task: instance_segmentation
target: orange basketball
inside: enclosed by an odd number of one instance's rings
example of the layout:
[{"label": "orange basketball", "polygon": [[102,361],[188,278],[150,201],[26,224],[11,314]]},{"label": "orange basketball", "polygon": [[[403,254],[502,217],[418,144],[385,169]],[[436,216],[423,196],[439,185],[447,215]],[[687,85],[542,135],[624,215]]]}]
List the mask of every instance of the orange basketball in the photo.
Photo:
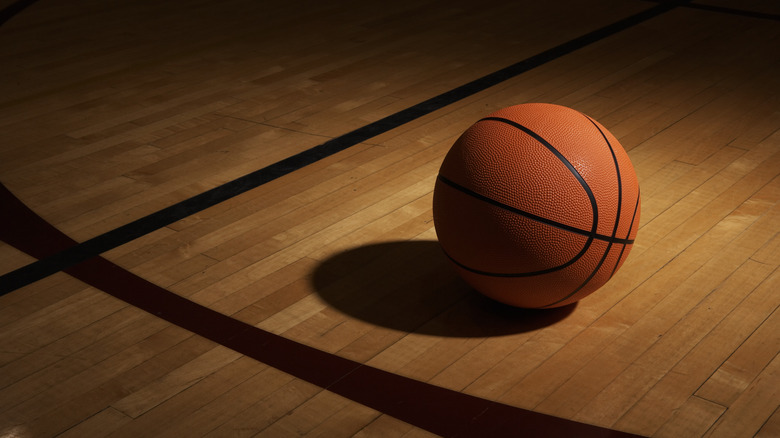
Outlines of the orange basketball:
[{"label": "orange basketball", "polygon": [[563,306],[577,301],[598,289],[614,275],[629,254],[637,232],[640,209],[639,187],[634,169],[625,151],[614,136],[595,120],[575,110],[558,105],[534,103],[504,108],[476,122],[457,140],[443,161],[434,190],[433,211],[435,227],[441,246],[465,281],[485,295],[509,305],[530,308],[545,308]]}]

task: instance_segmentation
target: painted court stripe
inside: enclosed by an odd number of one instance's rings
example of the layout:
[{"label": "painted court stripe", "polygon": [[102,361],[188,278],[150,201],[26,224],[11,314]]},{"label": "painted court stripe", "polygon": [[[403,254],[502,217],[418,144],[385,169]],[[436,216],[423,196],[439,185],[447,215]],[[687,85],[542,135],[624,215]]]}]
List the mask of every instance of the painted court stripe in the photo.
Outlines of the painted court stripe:
[{"label": "painted court stripe", "polygon": [[39,0],[20,0],[6,7],[0,11],[0,26],[15,16],[20,13],[28,7],[37,2]]},{"label": "painted court stripe", "polygon": [[[755,11],[713,5],[696,3],[689,3],[683,6],[688,8],[701,10],[705,11],[746,17],[767,20],[780,21],[780,14],[771,13],[767,12]],[[657,3],[664,1],[665,0],[648,0]]]},{"label": "painted court stripe", "polygon": [[766,13],[758,11],[752,11],[704,4],[690,4],[686,7],[712,12],[725,13],[725,14],[736,15],[752,18],[780,21],[780,15],[771,13]]},{"label": "painted court stripe", "polygon": [[[427,384],[387,372],[306,346],[246,324],[181,297],[125,270],[98,255],[179,220],[430,113],[550,61],[654,17],[686,2],[675,1],[662,4],[587,34],[303,152],[79,244],[36,215],[0,183],[0,239],[41,260],[0,277],[0,294],[7,293],[62,270],[88,284],[183,328],[311,383],[436,434],[444,436],[533,436],[626,437],[634,435],[575,422],[525,410]],[[21,0],[3,10],[0,25],[35,1]]]},{"label": "painted court stripe", "polygon": [[[66,273],[98,289],[169,322],[289,374],[415,426],[445,437],[500,436],[569,437],[632,437],[636,435],[576,422],[526,410],[439,387],[382,370],[310,347],[260,329],[188,300],[137,276],[97,255],[67,269]],[[0,238],[15,247],[35,257],[44,257],[76,243],[34,213],[0,183],[0,204],[5,208],[0,220]]]},{"label": "painted court stripe", "polygon": [[650,19],[688,2],[688,0],[678,0],[663,3],[574,39],[401,111],[278,162],[139,219],[113,230],[72,246],[0,277],[0,295],[7,293],[110,250],[238,195],[388,131],[519,75],[527,71]]}]

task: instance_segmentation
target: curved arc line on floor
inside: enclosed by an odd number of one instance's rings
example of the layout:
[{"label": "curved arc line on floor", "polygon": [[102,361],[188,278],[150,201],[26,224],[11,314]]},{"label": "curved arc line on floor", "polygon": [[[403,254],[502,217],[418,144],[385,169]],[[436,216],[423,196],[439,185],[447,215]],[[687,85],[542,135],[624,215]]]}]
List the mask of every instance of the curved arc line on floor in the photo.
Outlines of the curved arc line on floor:
[{"label": "curved arc line on floor", "polygon": [[[526,436],[555,437],[571,436],[586,437],[636,437],[631,434],[568,420],[511,406],[411,379],[319,350],[258,328],[191,301],[152,283],[99,256],[95,256],[66,269],[66,273],[129,304],[203,337],[310,383],[435,434],[447,437],[496,436],[516,436],[520,432]],[[4,185],[0,184],[0,205],[4,206],[4,213],[0,219],[0,239],[37,258],[46,256],[76,242],[48,223],[23,204]]]}]

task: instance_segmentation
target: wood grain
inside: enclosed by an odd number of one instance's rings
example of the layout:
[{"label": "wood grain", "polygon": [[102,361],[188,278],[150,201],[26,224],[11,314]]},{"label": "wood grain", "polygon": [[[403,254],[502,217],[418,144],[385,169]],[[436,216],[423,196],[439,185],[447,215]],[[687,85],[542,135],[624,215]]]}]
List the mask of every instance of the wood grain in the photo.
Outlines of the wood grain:
[{"label": "wood grain", "polygon": [[[780,60],[777,4],[758,0],[738,4],[764,17],[680,7],[541,65],[105,252],[102,256],[141,277],[215,311],[319,350],[427,383],[546,414],[646,436],[671,437],[776,436],[780,427],[780,315]],[[174,2],[80,0],[66,4],[40,0],[0,26],[0,182],[38,215],[77,241],[85,241],[653,6],[654,2],[605,0],[473,4],[465,1],[400,1],[390,8],[375,2]],[[430,432],[306,382],[144,312],[60,272],[0,297],[0,436],[284,436],[429,437]],[[576,305],[549,313],[509,309],[480,296],[458,278],[437,246],[431,211],[432,191],[439,165],[451,145],[468,126],[498,108],[525,102],[549,102],[570,106],[596,118],[620,139],[636,168],[643,196],[640,229],[631,257],[608,284]],[[4,243],[0,244],[0,276],[29,264],[35,259]],[[696,4],[733,7],[732,3],[708,0]]]}]

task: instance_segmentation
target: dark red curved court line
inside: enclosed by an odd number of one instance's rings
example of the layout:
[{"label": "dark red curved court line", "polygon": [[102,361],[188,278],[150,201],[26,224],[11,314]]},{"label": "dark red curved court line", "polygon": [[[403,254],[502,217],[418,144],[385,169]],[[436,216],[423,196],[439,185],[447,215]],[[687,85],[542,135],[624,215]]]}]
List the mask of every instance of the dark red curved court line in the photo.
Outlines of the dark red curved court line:
[{"label": "dark red curved court line", "polygon": [[[498,436],[570,437],[636,437],[634,435],[525,410],[414,380],[331,354],[265,331],[188,300],[135,275],[100,256],[95,256],[66,269],[66,273],[113,296],[185,329],[294,376],[420,428],[445,437]],[[4,185],[0,184],[0,203],[3,213],[0,217],[0,239],[39,260],[78,243],[41,218],[12,194]]]}]

